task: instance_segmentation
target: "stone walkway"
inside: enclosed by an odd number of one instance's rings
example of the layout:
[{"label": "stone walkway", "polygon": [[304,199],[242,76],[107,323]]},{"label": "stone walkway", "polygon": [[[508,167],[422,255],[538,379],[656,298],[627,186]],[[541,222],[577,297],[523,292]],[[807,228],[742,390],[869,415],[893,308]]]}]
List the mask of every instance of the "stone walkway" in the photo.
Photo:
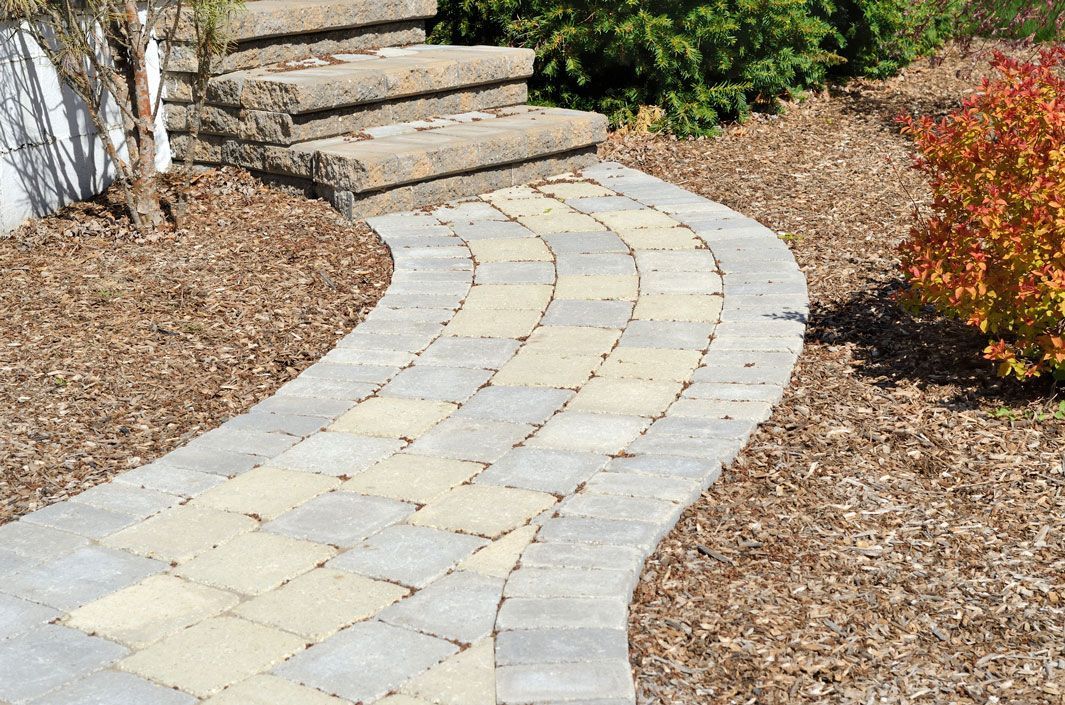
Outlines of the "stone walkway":
[{"label": "stone walkway", "polygon": [[474,705],[552,703],[619,705],[635,701],[625,638],[627,606],[645,556],[730,460],[781,395],[801,346],[807,310],[805,283],[786,246],[767,229],[724,207],[636,171],[601,163],[575,176],[504,190],[435,210],[380,217],[370,222],[392,249],[397,266],[390,290],[368,319],[319,362],[260,405],[152,464],[0,528],[0,702],[13,705],[340,705],[350,703]]}]

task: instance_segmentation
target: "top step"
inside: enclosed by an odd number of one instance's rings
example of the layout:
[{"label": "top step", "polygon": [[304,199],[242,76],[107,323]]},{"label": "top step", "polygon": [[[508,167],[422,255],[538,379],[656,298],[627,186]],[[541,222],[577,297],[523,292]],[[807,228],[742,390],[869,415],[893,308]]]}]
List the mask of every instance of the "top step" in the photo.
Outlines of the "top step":
[{"label": "top step", "polygon": [[[251,0],[233,15],[229,28],[229,40],[238,43],[280,37],[322,33],[352,28],[420,21],[434,17],[437,11],[437,0]],[[196,36],[189,14],[185,12],[174,36],[177,42],[192,43]]]}]

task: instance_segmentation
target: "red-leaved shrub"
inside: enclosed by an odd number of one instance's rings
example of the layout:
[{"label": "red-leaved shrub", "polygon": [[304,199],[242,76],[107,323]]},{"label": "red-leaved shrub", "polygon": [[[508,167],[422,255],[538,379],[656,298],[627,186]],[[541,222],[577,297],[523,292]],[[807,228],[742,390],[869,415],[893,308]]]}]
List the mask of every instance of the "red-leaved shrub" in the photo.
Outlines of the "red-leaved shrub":
[{"label": "red-leaved shrub", "polygon": [[931,217],[918,217],[909,239],[901,246],[902,268],[910,286],[904,299],[913,306],[927,305],[978,328],[991,338],[984,356],[998,363],[999,374],[1026,378],[1048,373],[1065,379],[1065,81],[1059,72],[1065,49],[1044,50],[1037,61],[1019,62],[998,53],[993,60],[996,76],[984,80],[980,91],[965,101],[960,108],[941,120],[902,118],[903,131],[914,138],[919,155],[914,166],[929,177],[933,198]]}]

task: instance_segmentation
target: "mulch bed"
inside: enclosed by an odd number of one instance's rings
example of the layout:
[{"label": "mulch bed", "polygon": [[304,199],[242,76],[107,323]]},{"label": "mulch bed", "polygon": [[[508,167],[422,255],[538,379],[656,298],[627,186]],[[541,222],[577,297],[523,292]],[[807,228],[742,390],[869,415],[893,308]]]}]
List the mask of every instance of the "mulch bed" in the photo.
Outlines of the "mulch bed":
[{"label": "mulch bed", "polygon": [[1065,423],[1038,417],[1059,402],[1049,381],[1022,385],[998,379],[980,355],[984,342],[968,328],[933,317],[914,318],[901,311],[890,297],[899,287],[894,247],[908,230],[913,204],[928,201],[924,183],[907,169],[912,151],[892,121],[898,113],[943,113],[976,83],[971,60],[951,50],[938,60],[921,62],[887,83],[857,81],[791,106],[784,115],[754,119],[714,139],[687,141],[633,135],[614,138],[605,155],[684,186],[755,217],[787,238],[810,282],[812,313],[805,351],[786,399],[719,483],[691,508],[647,565],[631,615],[632,650],[640,703],[1065,703]]},{"label": "mulch bed", "polygon": [[346,224],[327,204],[265,187],[243,171],[224,169],[199,174],[191,184],[175,176],[165,188],[171,201],[176,187],[184,183],[191,196],[178,229],[139,239],[106,196],[28,225],[0,242],[0,342],[0,523],[93,486],[125,470],[149,462],[261,400],[319,358],[366,315],[388,287],[392,264],[387,249],[366,226]]}]

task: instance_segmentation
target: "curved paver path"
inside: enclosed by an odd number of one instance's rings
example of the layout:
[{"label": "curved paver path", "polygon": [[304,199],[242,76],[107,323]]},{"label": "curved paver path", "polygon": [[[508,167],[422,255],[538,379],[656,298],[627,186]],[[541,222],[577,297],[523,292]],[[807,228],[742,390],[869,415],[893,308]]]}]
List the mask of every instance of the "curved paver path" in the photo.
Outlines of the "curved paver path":
[{"label": "curved paver path", "polygon": [[805,283],[788,250],[769,230],[728,209],[631,169],[603,164],[532,187],[516,187],[431,211],[387,216],[370,221],[394,252],[393,285],[369,318],[318,363],[252,410],[158,461],[0,529],[0,702],[57,705],[247,705],[571,703],[620,704],[634,701],[625,630],[628,601],[646,555],[737,452],[783,391],[800,348],[807,309]]}]

